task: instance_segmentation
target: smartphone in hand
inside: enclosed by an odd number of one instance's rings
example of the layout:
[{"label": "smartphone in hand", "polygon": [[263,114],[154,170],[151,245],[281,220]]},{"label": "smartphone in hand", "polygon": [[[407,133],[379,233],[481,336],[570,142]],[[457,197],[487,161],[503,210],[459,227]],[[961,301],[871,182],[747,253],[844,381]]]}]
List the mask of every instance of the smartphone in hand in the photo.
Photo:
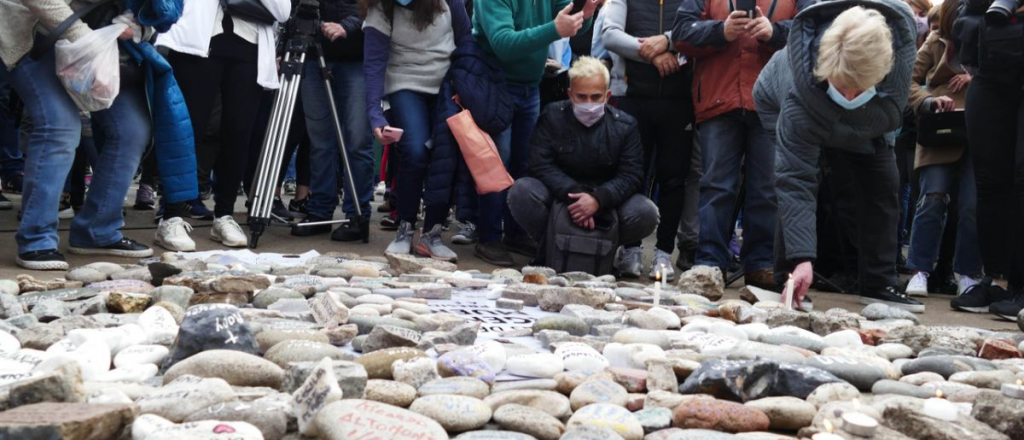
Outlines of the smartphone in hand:
[{"label": "smartphone in hand", "polygon": [[382,136],[386,140],[388,144],[393,144],[399,142],[404,132],[404,129],[393,127],[387,126],[382,129]]},{"label": "smartphone in hand", "polygon": [[735,0],[735,9],[738,11],[743,11],[747,12],[747,17],[752,19],[756,17],[756,9],[757,5],[756,0]]},{"label": "smartphone in hand", "polygon": [[587,2],[591,1],[593,0],[573,0],[573,6],[570,12],[570,14],[576,14],[582,11],[584,8]]}]

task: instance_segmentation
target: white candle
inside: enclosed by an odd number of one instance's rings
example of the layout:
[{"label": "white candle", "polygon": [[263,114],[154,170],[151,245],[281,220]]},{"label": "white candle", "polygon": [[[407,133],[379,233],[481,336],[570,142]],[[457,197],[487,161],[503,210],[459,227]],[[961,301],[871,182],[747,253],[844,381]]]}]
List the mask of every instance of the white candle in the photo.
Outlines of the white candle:
[{"label": "white candle", "polygon": [[792,310],[793,308],[793,299],[795,284],[791,273],[785,285],[782,295],[781,300],[785,308]]},{"label": "white candle", "polygon": [[1001,390],[1003,395],[1007,397],[1019,399],[1024,399],[1024,380],[1017,380],[1016,384],[1007,383],[1002,385]]},{"label": "white candle", "polygon": [[863,437],[872,437],[880,424],[876,420],[862,413],[856,412],[847,412],[842,415],[842,430]]},{"label": "white candle", "polygon": [[945,421],[952,422],[958,420],[958,413],[956,405],[942,398],[941,390],[937,390],[935,398],[931,398],[926,400],[923,406],[922,413],[930,417]]},{"label": "white candle", "polygon": [[654,300],[654,306],[657,307],[660,305],[661,283],[661,277],[662,271],[656,271],[656,278]]}]

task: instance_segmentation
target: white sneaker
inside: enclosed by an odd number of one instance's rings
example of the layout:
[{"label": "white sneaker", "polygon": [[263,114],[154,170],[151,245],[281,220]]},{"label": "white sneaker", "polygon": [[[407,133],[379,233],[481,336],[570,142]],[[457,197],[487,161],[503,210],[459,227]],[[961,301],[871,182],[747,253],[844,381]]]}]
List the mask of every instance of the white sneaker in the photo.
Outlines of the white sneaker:
[{"label": "white sneaker", "polygon": [[928,290],[928,278],[929,274],[925,272],[919,272],[913,276],[909,282],[906,289],[906,293],[911,296],[926,297],[929,295]]},{"label": "white sneaker", "polygon": [[662,278],[661,281],[665,283],[670,283],[674,282],[675,278],[672,261],[671,260],[672,255],[659,249],[656,249],[654,257],[648,277],[652,280],[654,280],[660,270]]},{"label": "white sneaker", "polygon": [[957,280],[958,288],[958,296],[963,295],[967,290],[976,285],[980,283],[980,279],[976,279],[966,275],[954,274]]},{"label": "white sneaker", "polygon": [[247,246],[247,237],[243,230],[235,221],[232,216],[228,215],[214,220],[213,227],[211,231],[211,239],[229,247],[243,247]]},{"label": "white sneaker", "polygon": [[191,225],[183,220],[180,216],[169,219],[161,220],[156,233],[154,243],[170,251],[187,252],[195,251],[196,245],[189,235],[192,230]]}]

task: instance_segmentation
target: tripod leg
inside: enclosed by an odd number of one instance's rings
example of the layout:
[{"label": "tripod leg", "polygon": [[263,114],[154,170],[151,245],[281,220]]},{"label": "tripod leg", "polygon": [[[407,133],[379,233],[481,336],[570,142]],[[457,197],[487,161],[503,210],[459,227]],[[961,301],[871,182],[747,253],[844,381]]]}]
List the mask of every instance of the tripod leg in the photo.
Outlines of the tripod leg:
[{"label": "tripod leg", "polygon": [[356,189],[356,185],[352,172],[337,110],[330,79],[330,75],[320,46],[317,43],[316,48],[318,52],[319,63],[329,104],[331,114],[341,156],[345,178],[351,191],[351,195],[358,219],[353,223],[358,226],[363,243],[368,243],[369,239],[369,220],[365,219],[359,202],[359,195]]}]

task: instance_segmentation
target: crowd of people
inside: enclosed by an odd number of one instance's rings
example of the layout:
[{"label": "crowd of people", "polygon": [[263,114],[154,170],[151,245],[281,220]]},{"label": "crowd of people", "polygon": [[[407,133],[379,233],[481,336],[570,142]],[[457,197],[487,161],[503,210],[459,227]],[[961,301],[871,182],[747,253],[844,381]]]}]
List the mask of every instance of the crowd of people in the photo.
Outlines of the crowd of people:
[{"label": "crowd of people", "polygon": [[[798,304],[812,287],[858,293],[864,303],[880,302],[923,313],[918,296],[951,292],[954,309],[1015,319],[1024,304],[1024,4],[1007,0],[752,0],[319,0],[319,40],[326,70],[312,57],[306,61],[273,207],[276,219],[293,220],[291,235],[346,242],[362,239],[378,182],[387,188],[380,227],[396,233],[386,251],[457,262],[459,246],[472,245],[475,256],[497,266],[514,266],[513,252],[543,263],[554,243],[551,217],[564,211],[583,232],[612,230],[617,245],[612,266],[621,277],[673,280],[694,266],[709,266],[759,289],[778,292],[791,281]],[[155,209],[159,223],[153,244],[172,251],[195,251],[189,220],[213,220],[210,238],[228,247],[245,247],[249,238],[235,218],[236,199],[250,192],[281,73],[282,43],[298,0],[0,0],[0,180],[4,191],[22,194],[16,264],[35,270],[67,270],[56,231],[60,219],[71,218],[68,253],[142,258],[154,250],[121,234],[124,198],[137,177],[136,209]],[[69,96],[55,47],[59,40],[73,43],[108,25],[126,25],[118,40],[120,91],[112,105],[88,112]],[[481,195],[447,120],[465,105],[492,140],[513,187]],[[281,188],[290,163],[298,175],[294,196],[286,206]],[[653,259],[644,262],[643,241],[655,233]],[[338,202],[348,222],[331,230]],[[14,206],[0,193],[0,210]],[[457,227],[446,244],[444,231]],[[379,169],[374,154],[383,146]]]}]

